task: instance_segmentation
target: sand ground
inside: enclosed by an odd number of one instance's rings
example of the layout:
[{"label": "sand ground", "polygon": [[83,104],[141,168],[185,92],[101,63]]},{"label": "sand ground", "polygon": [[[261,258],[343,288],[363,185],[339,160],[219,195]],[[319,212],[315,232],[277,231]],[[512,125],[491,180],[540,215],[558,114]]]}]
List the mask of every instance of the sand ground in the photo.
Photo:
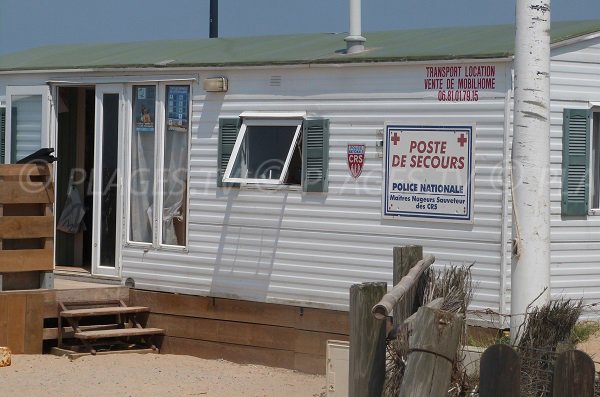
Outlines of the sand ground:
[{"label": "sand ground", "polygon": [[[176,397],[194,396],[211,397],[326,397],[325,377],[300,373],[289,370],[253,365],[241,365],[221,360],[206,360],[190,356],[145,354],[120,354],[116,355],[86,356],[72,361],[67,358],[50,355],[12,355],[12,366],[0,368],[0,396],[40,397],[66,396],[71,395],[85,397],[157,397],[161,396]],[[600,371],[600,332],[579,345],[579,349],[588,353],[596,363],[596,371]]]},{"label": "sand ground", "polygon": [[87,356],[71,361],[67,358],[50,355],[12,355],[12,366],[0,368],[0,395],[23,397],[83,396],[96,397],[106,396],[115,397],[157,397],[161,396],[176,397],[194,396],[211,397],[276,397],[326,397],[324,376],[309,375],[287,370],[254,365],[240,365],[221,360],[205,360],[189,356],[148,354],[120,354],[115,355]]}]

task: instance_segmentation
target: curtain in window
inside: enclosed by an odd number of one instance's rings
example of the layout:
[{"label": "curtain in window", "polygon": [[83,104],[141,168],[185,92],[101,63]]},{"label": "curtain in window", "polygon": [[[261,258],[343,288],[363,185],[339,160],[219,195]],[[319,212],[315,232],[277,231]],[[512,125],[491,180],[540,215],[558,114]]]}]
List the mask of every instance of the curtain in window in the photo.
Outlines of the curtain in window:
[{"label": "curtain in window", "polygon": [[12,101],[12,121],[11,162],[15,162],[33,153],[41,148],[42,126],[42,95],[13,95],[11,99]]},{"label": "curtain in window", "polygon": [[144,242],[151,243],[153,235],[154,174],[155,164],[154,160],[155,134],[155,108],[156,86],[133,86],[133,122],[131,149],[131,180],[130,203],[130,240],[136,242]]},{"label": "curtain in window", "polygon": [[167,86],[167,100],[165,104],[166,124],[164,142],[164,171],[163,186],[162,243],[169,245],[185,245],[186,235],[185,205],[187,188],[188,156],[189,116],[189,86]]}]

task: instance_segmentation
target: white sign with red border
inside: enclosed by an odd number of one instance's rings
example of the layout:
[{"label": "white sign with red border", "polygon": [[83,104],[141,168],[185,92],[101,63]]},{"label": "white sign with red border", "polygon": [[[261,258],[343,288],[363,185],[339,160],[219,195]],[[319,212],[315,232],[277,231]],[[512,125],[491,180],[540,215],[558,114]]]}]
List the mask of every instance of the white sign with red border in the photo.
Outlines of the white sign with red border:
[{"label": "white sign with red border", "polygon": [[473,170],[475,129],[474,125],[411,125],[388,123],[385,128],[384,143],[384,158],[383,217],[445,222],[456,222],[473,223]]}]

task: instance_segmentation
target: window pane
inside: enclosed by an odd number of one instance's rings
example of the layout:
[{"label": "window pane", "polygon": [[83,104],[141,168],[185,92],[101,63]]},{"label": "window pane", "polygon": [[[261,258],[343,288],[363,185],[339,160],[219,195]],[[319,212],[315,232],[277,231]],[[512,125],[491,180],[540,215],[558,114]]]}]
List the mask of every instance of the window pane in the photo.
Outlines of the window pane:
[{"label": "window pane", "polygon": [[42,126],[42,95],[15,95],[11,97],[12,102],[11,127],[11,162],[15,162],[33,153],[41,148]]},{"label": "window pane", "polygon": [[596,209],[600,208],[600,112],[594,112],[592,122],[592,143],[593,141],[592,151],[593,161],[591,174],[593,179],[592,187],[592,208]]},{"label": "window pane", "polygon": [[117,171],[118,136],[119,122],[119,94],[111,94],[103,94],[103,120],[102,143],[102,181],[101,190],[102,194],[101,207],[101,217],[100,240],[102,248],[100,254],[100,265],[103,266],[115,267],[116,245],[117,201],[117,185],[116,181]]},{"label": "window pane", "polygon": [[130,241],[152,243],[153,227],[154,158],[155,136],[155,108],[156,86],[133,86],[133,118],[132,122],[131,161],[130,224]]},{"label": "window pane", "polygon": [[239,153],[232,168],[231,177],[236,178],[275,180],[279,179],[292,143],[297,126],[254,126],[248,125]]},{"label": "window pane", "polygon": [[188,161],[189,111],[189,86],[167,86],[167,100],[165,104],[166,125],[164,152],[163,205],[162,244],[185,246],[186,238],[186,205]]}]

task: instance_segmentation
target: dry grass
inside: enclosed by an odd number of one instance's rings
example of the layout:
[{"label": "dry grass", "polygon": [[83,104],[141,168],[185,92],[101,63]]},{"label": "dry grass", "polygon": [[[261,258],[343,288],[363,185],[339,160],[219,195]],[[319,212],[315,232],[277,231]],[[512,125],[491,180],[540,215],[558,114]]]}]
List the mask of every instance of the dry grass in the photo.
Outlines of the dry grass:
[{"label": "dry grass", "polygon": [[[417,291],[417,299],[419,306],[424,305],[438,298],[443,298],[441,310],[464,315],[472,298],[473,290],[470,266],[452,266],[439,271],[429,269],[423,276]],[[407,329],[401,326],[398,330],[397,337],[389,341],[387,347],[387,354],[386,377],[383,396],[388,397],[397,396],[399,392],[406,365],[409,346]],[[450,396],[458,395],[464,390],[470,389],[472,381],[467,376],[462,361],[462,354],[456,354],[457,358],[454,363]],[[466,322],[462,337],[458,348],[460,353],[466,340]]]},{"label": "dry grass", "polygon": [[560,351],[571,347],[570,338],[582,310],[582,300],[557,300],[532,309],[527,313],[517,347],[521,360],[521,396],[527,397],[551,396],[552,375],[556,358]]}]

